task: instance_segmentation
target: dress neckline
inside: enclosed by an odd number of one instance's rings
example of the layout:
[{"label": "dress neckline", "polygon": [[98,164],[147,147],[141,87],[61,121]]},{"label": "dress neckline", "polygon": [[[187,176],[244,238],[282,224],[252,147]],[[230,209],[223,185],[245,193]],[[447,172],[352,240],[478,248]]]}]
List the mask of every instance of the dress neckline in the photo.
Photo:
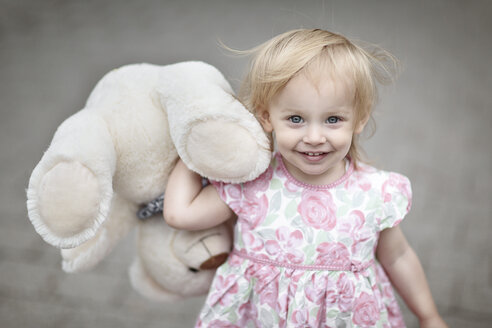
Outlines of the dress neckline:
[{"label": "dress neckline", "polygon": [[289,181],[300,187],[313,190],[324,190],[333,188],[341,184],[348,179],[351,174],[353,173],[354,169],[353,161],[347,156],[346,159],[347,163],[344,175],[339,178],[335,181],[329,184],[321,185],[316,185],[305,183],[299,180],[292,176],[285,166],[281,155],[278,152],[274,155],[280,168],[285,175]]}]

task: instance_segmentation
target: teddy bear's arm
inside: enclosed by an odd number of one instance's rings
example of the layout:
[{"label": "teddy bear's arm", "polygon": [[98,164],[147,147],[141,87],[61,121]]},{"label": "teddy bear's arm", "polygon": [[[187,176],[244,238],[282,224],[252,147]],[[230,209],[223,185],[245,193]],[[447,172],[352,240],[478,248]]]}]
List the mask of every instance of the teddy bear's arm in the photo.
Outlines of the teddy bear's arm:
[{"label": "teddy bear's arm", "polygon": [[59,248],[69,248],[76,247],[94,236],[109,213],[111,200],[113,194],[112,183],[112,177],[115,171],[116,157],[112,139],[104,120],[89,111],[80,111],[63,122],[57,130],[49,147],[31,175],[27,192],[27,205],[30,219],[36,230],[43,238],[47,242]]}]

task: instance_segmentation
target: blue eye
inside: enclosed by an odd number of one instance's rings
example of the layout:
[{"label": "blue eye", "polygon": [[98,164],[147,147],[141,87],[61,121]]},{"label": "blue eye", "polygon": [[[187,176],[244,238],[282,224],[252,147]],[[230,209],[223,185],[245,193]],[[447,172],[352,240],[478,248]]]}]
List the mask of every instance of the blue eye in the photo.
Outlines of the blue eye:
[{"label": "blue eye", "polygon": [[292,116],[288,118],[292,123],[297,124],[302,123],[303,119],[299,116],[297,115],[293,115],[295,116]]},{"label": "blue eye", "polygon": [[341,120],[338,117],[334,116],[330,116],[327,120],[328,123],[331,124],[335,124],[339,122]]}]

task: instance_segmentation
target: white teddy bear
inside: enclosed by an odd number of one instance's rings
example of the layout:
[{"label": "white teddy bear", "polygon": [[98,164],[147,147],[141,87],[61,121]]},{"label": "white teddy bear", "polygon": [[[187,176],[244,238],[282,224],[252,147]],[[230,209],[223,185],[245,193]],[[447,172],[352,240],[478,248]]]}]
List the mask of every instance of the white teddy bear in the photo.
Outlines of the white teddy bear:
[{"label": "white teddy bear", "polygon": [[32,173],[27,192],[27,202],[29,217],[36,230],[45,241],[61,249],[63,269],[69,273],[89,269],[101,261],[134,226],[138,225],[138,256],[129,270],[133,287],[144,295],[161,301],[205,293],[208,289],[213,275],[213,269],[223,262],[231,246],[230,227],[223,225],[206,231],[190,232],[178,231],[167,226],[161,215],[138,221],[136,214],[140,207],[164,193],[168,177],[179,156],[189,168],[210,179],[228,182],[241,182],[254,179],[266,169],[270,161],[269,141],[254,116],[244,108],[236,98],[229,84],[216,68],[201,62],[185,62],[166,66],[143,64],[129,65],[112,71],[102,78],[89,96],[85,108],[70,117],[59,126],[48,149]]}]

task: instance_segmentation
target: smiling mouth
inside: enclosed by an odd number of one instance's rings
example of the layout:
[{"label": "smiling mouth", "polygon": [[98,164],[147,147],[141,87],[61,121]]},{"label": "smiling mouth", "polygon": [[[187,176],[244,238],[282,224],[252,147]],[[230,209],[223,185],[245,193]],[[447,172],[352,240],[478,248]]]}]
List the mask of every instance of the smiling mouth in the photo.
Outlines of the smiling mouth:
[{"label": "smiling mouth", "polygon": [[299,152],[304,158],[310,162],[318,162],[324,159],[328,154],[328,152]]}]

